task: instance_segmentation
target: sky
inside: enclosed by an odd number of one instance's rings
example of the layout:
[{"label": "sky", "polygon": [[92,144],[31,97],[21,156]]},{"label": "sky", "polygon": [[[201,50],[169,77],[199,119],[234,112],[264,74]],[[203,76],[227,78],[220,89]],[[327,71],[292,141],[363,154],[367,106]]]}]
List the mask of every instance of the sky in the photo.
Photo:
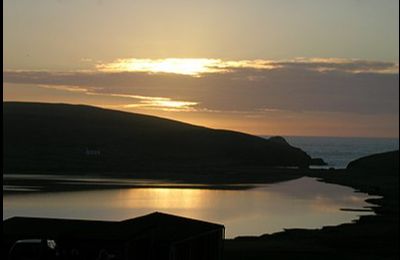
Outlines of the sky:
[{"label": "sky", "polygon": [[85,1],[49,0],[4,0],[3,5],[3,101],[24,101],[84,104],[159,116],[215,128],[229,129],[261,135],[399,137],[399,70],[399,2],[395,0],[246,0],[210,0],[194,1],[172,0],[168,1],[154,0],[89,0]]}]

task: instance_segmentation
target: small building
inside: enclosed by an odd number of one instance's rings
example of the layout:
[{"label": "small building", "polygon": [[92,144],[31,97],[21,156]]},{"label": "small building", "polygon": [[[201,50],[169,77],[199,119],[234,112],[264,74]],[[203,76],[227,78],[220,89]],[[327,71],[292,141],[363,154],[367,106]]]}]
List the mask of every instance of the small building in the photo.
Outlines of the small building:
[{"label": "small building", "polygon": [[[3,221],[3,248],[6,248],[5,259],[19,259],[14,257],[16,244],[37,242],[38,247],[47,246],[53,250],[54,259],[111,259],[118,260],[126,259],[161,260],[217,260],[222,259],[222,250],[224,235],[224,226],[217,224],[202,221],[163,213],[156,212],[151,214],[132,219],[121,221],[101,221],[81,220],[38,218],[14,217]],[[46,253],[46,259],[53,259],[50,253]]]},{"label": "small building", "polygon": [[101,151],[99,149],[86,147],[85,154],[88,156],[99,156],[101,155]]}]

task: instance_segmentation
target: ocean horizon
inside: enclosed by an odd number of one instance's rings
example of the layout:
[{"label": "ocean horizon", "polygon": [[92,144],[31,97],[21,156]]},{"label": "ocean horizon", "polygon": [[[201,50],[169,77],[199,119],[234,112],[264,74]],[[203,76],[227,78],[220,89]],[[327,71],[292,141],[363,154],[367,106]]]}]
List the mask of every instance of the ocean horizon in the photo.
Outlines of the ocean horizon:
[{"label": "ocean horizon", "polygon": [[[283,136],[291,145],[299,148],[308,153],[312,158],[322,158],[329,165],[326,167],[342,168],[346,168],[347,164],[353,160],[376,153],[380,153],[399,149],[399,138],[369,137],[338,137],[306,136]],[[272,136],[263,135],[262,138],[268,138]]]}]

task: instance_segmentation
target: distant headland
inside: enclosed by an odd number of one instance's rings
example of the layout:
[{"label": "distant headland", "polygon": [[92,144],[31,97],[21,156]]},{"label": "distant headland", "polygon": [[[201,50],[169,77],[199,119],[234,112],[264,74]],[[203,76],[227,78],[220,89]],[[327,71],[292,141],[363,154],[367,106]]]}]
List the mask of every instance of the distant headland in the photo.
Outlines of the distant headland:
[{"label": "distant headland", "polygon": [[216,167],[252,165],[250,166],[291,167],[306,168],[315,161],[310,156],[300,149],[292,146],[281,137],[273,137],[268,139],[233,131],[212,129],[157,117],[105,109],[83,105],[15,102],[3,102],[4,173],[47,173],[51,174],[80,172],[81,173],[121,172],[126,173],[137,171],[149,171],[185,169],[206,169]]}]

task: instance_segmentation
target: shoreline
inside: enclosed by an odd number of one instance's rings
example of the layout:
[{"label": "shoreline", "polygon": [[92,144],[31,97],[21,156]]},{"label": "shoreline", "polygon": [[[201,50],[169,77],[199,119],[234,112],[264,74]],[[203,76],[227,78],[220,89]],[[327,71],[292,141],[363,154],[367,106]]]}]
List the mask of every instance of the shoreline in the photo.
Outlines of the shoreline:
[{"label": "shoreline", "polygon": [[334,173],[327,175],[319,173],[308,174],[307,177],[315,177],[323,182],[350,187],[360,192],[366,193],[370,196],[379,196],[379,198],[372,198],[365,200],[369,203],[373,204],[370,208],[376,215],[361,216],[351,223],[323,227],[319,229],[290,229],[280,232],[251,237],[239,237],[225,240],[225,259],[285,259],[298,259],[303,257],[309,259],[335,259],[339,258],[346,259],[398,259],[399,251],[399,218],[398,185],[399,177],[397,171],[390,175],[381,175],[377,172],[355,172],[345,171],[345,173]]},{"label": "shoreline", "polygon": [[254,168],[248,169],[244,168],[229,172],[224,172],[201,174],[186,174],[166,172],[160,172],[155,174],[137,173],[133,174],[109,175],[100,176],[96,175],[87,175],[83,176],[66,174],[48,175],[36,175],[32,174],[31,176],[40,176],[37,178],[19,178],[29,174],[3,174],[3,186],[12,186],[24,188],[37,188],[37,191],[8,191],[3,189],[3,195],[19,193],[25,194],[29,192],[60,192],[128,188],[188,188],[211,189],[225,189],[236,190],[249,189],[261,184],[269,184],[297,179],[306,176],[296,170],[291,169],[279,170],[275,169],[271,172],[265,172],[266,169]]},{"label": "shoreline", "polygon": [[[399,239],[398,232],[398,174],[388,175],[383,175],[376,173],[352,172],[342,169],[338,170],[316,169],[301,170],[285,169],[244,169],[237,169],[233,172],[221,172],[217,175],[205,174],[201,176],[194,174],[187,174],[183,179],[181,174],[164,173],[156,175],[158,182],[170,182],[162,187],[169,188],[195,188],[218,189],[245,189],[252,188],[252,184],[268,184],[296,179],[303,177],[312,177],[322,182],[350,187],[356,191],[366,193],[370,196],[379,196],[379,198],[370,198],[365,201],[372,204],[367,210],[375,213],[375,215],[361,216],[351,223],[342,224],[335,226],[326,226],[319,229],[287,229],[280,232],[255,236],[238,237],[224,240],[224,249],[225,259],[262,259],[266,258],[289,259],[296,259],[303,257],[310,259],[336,259],[340,257],[344,259],[358,259],[360,256],[365,259],[380,259],[387,257],[398,256],[398,243]],[[90,189],[131,188],[138,188],[161,187],[153,184],[128,185],[121,187],[121,185],[106,185],[102,187],[80,184],[78,188],[70,189],[77,183],[66,185],[62,183],[55,184],[54,180],[45,181],[41,180],[41,184],[46,184],[47,189],[39,192],[52,192],[86,190]],[[7,178],[3,179],[3,185],[20,184],[20,181],[11,181]],[[150,178],[137,173],[133,178],[140,180],[149,180]],[[3,191],[3,195],[16,194]],[[120,175],[120,180],[127,175]],[[31,180],[30,184],[36,182]],[[159,178],[161,174],[163,178]],[[180,178],[176,178],[179,174]]]}]

